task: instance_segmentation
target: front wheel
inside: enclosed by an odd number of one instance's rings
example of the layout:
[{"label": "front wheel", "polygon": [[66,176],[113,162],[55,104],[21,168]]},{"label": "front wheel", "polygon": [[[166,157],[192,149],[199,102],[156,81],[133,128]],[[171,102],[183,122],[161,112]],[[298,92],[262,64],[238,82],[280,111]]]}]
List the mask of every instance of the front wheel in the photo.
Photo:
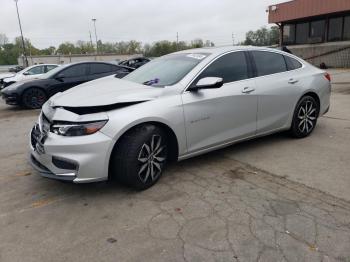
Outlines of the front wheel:
[{"label": "front wheel", "polygon": [[303,138],[309,136],[313,131],[317,123],[317,119],[319,114],[319,107],[317,101],[313,97],[309,96],[303,96],[298,103],[295,110],[292,123],[291,130],[290,128],[291,135],[297,138]]},{"label": "front wheel", "polygon": [[165,167],[168,157],[168,152],[167,137],[164,131],[160,128],[151,124],[147,124],[134,129],[125,134],[117,144],[111,158],[111,178],[114,178],[127,185],[139,190],[144,190],[154,185],[160,178]]},{"label": "front wheel", "polygon": [[42,89],[32,87],[34,88],[30,88],[24,91],[22,97],[22,105],[27,108],[32,109],[36,109],[41,108],[44,103],[45,103],[47,99],[47,95],[46,94]]}]

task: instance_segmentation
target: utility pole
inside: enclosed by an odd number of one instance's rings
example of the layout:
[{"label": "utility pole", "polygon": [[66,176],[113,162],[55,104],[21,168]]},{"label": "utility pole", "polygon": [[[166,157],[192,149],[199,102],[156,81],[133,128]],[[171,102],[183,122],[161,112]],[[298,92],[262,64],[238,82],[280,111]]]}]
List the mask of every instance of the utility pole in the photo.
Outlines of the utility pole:
[{"label": "utility pole", "polygon": [[93,18],[92,20],[94,24],[95,35],[96,43],[96,54],[98,54],[98,42],[97,38],[98,40],[97,35],[96,24],[96,20],[98,19]]},{"label": "utility pole", "polygon": [[91,31],[89,31],[90,40],[90,44],[93,49],[93,45],[92,38]]},{"label": "utility pole", "polygon": [[232,33],[232,40],[233,45],[234,47],[235,43],[234,33]]},{"label": "utility pole", "polygon": [[177,45],[177,52],[179,49],[179,34],[177,31],[177,43],[176,41]]},{"label": "utility pole", "polygon": [[29,63],[28,65],[28,59],[27,59],[25,43],[24,39],[23,34],[21,23],[18,7],[18,0],[13,0],[15,1],[17,13],[18,19],[21,35],[23,51],[23,53],[25,60],[25,67],[28,67]]}]

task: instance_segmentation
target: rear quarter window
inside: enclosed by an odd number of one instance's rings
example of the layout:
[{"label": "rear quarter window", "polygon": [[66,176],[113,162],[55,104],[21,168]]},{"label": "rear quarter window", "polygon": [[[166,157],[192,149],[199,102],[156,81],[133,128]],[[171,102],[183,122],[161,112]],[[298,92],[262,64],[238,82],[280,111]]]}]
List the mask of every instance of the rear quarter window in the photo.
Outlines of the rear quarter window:
[{"label": "rear quarter window", "polygon": [[289,71],[298,69],[302,67],[302,64],[300,62],[295,59],[288,56],[284,56],[287,66],[287,67]]}]

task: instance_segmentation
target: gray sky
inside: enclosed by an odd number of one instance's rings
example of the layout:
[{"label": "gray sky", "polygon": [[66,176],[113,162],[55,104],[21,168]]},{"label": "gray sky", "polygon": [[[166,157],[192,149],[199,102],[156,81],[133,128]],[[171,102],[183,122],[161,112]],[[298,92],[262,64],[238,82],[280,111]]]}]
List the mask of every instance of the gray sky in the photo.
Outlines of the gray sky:
[{"label": "gray sky", "polygon": [[[75,42],[79,40],[89,41],[89,30],[94,36],[93,25],[90,18],[97,18],[97,33],[100,40],[110,42],[134,40],[145,42],[152,42],[160,40],[176,40],[176,32],[179,32],[180,40],[188,41],[198,38],[214,41],[216,45],[227,45],[232,43],[232,33],[234,33],[236,41],[242,41],[247,31],[267,25],[267,14],[265,10],[268,5],[284,1],[282,0],[175,0],[171,1],[163,0],[19,0],[18,4],[25,38],[30,38],[35,47],[43,48],[52,45],[56,46],[63,41]],[[0,0],[0,33],[5,33],[11,41],[20,34],[19,31],[14,0]]]}]

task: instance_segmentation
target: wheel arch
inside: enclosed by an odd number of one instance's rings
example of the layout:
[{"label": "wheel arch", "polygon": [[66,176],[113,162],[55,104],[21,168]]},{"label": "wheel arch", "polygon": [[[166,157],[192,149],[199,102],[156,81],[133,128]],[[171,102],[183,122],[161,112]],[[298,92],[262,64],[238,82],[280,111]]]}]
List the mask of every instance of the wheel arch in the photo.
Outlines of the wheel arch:
[{"label": "wheel arch", "polygon": [[122,140],[124,136],[133,130],[141,126],[146,125],[148,124],[157,126],[163,129],[167,135],[167,137],[169,141],[169,148],[170,146],[169,154],[170,152],[169,158],[170,162],[175,162],[178,160],[179,152],[179,144],[178,139],[173,129],[168,125],[162,122],[156,121],[146,121],[144,122],[135,124],[124,131],[117,139],[114,144],[109,157],[108,164],[108,174],[110,174],[111,163],[111,159],[114,152],[118,147],[118,143]]},{"label": "wheel arch", "polygon": [[306,96],[310,96],[316,100],[318,109],[318,115],[320,112],[321,101],[319,96],[316,92],[312,91],[309,91],[307,92],[301,96],[299,100],[298,99],[298,103],[302,98]]}]

